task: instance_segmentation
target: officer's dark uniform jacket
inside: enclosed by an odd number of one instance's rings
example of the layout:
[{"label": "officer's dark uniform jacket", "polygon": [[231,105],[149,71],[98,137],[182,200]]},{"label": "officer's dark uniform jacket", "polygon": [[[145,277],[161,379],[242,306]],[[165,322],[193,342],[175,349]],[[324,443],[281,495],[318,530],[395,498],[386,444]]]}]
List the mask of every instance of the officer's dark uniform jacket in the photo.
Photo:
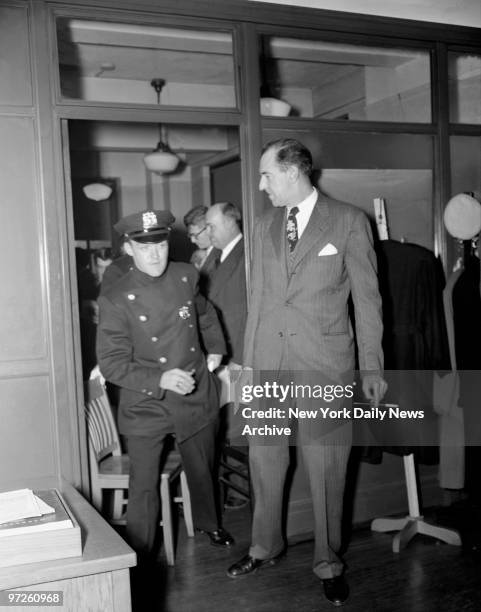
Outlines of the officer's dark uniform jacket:
[{"label": "officer's dark uniform jacket", "polygon": [[[179,442],[188,438],[216,419],[218,411],[218,395],[217,378],[208,371],[199,338],[199,330],[208,353],[225,354],[225,347],[222,332],[213,307],[197,292],[198,272],[189,264],[170,262],[161,277],[154,278],[134,268],[117,281],[104,295],[99,297],[100,315],[97,337],[97,356],[101,372],[106,379],[121,387],[119,407],[119,431],[125,435],[153,435],[174,431]],[[174,368],[190,371],[195,370],[196,387],[191,394],[184,396],[159,388],[161,373]]]}]

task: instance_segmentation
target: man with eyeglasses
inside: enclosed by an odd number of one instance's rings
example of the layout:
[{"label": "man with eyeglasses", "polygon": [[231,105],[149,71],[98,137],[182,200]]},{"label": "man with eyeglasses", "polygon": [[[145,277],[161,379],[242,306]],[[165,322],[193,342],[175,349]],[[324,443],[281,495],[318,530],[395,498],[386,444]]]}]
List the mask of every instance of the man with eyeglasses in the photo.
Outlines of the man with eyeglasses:
[{"label": "man with eyeglasses", "polygon": [[193,208],[185,215],[183,220],[187,230],[188,237],[197,248],[192,255],[190,261],[196,268],[199,272],[200,276],[199,283],[199,289],[204,296],[208,295],[211,277],[215,270],[220,256],[220,251],[212,246],[205,219],[208,209],[206,206],[198,205]]}]

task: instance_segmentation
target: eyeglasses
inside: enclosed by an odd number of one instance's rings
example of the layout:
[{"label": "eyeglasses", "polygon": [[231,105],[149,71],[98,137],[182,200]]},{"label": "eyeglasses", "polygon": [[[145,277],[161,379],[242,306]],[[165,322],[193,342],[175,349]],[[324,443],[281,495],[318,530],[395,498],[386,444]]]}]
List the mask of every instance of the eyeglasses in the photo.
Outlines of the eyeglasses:
[{"label": "eyeglasses", "polygon": [[195,233],[188,233],[188,237],[192,240],[193,239],[199,238],[197,237],[204,232],[207,228],[207,226],[203,226],[205,227],[199,231]]}]

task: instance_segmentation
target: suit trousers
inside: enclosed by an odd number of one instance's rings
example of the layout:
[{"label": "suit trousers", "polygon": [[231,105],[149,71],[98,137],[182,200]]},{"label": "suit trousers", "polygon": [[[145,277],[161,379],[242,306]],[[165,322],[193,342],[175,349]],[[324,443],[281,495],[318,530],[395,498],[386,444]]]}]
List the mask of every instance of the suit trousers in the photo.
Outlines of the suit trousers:
[{"label": "suit trousers", "polygon": [[[320,579],[327,579],[342,574],[343,564],[338,555],[341,545],[341,531],[343,508],[343,500],[347,465],[352,442],[352,425],[350,421],[338,426],[316,439],[313,438],[308,420],[299,420],[291,424],[297,431],[298,450],[302,455],[304,466],[308,476],[313,507],[315,546],[313,565],[313,571]],[[254,497],[254,509],[250,555],[259,559],[269,559],[281,553],[284,548],[282,525],[284,488],[290,453],[289,438],[284,437],[279,441],[263,444],[251,440],[249,450],[250,472]],[[304,408],[302,400],[297,399],[297,408]],[[287,372],[287,379],[291,379],[291,373]]]},{"label": "suit trousers", "polygon": [[[161,460],[165,439],[168,433],[155,436],[126,436],[127,450],[130,460],[129,495],[127,510],[127,539],[132,548],[141,555],[149,556],[153,552],[159,519],[160,505],[159,489],[162,467]],[[217,424],[212,422],[178,445],[190,492],[194,525],[198,529],[212,531],[218,528],[218,521],[213,477],[215,444]]]}]

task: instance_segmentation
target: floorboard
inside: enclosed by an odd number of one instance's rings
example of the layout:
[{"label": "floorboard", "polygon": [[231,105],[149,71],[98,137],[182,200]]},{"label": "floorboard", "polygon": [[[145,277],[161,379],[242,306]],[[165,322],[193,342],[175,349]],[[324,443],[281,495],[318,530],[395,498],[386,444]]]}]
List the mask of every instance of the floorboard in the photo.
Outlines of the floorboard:
[{"label": "floorboard", "polygon": [[[392,552],[392,534],[371,532],[368,525],[353,530],[344,559],[347,564],[347,576],[352,595],[344,607],[344,611],[383,612],[452,612],[481,610],[481,536],[479,507],[464,503],[448,508],[439,508],[426,513],[426,519],[440,525],[458,528],[463,534],[463,547],[450,546],[429,537],[418,535],[398,554]],[[313,541],[302,541],[290,546],[286,555],[277,566],[263,569],[256,574],[234,580],[226,576],[226,568],[243,555],[249,544],[249,513],[247,509],[225,511],[224,525],[236,538],[236,546],[231,550],[218,549],[210,545],[206,536],[198,533],[194,539],[187,538],[184,526],[180,523],[175,567],[167,568],[161,557],[150,577],[144,576],[143,587],[134,581],[134,612],[263,612],[320,612],[334,609],[323,597],[321,583],[311,571]]]}]

